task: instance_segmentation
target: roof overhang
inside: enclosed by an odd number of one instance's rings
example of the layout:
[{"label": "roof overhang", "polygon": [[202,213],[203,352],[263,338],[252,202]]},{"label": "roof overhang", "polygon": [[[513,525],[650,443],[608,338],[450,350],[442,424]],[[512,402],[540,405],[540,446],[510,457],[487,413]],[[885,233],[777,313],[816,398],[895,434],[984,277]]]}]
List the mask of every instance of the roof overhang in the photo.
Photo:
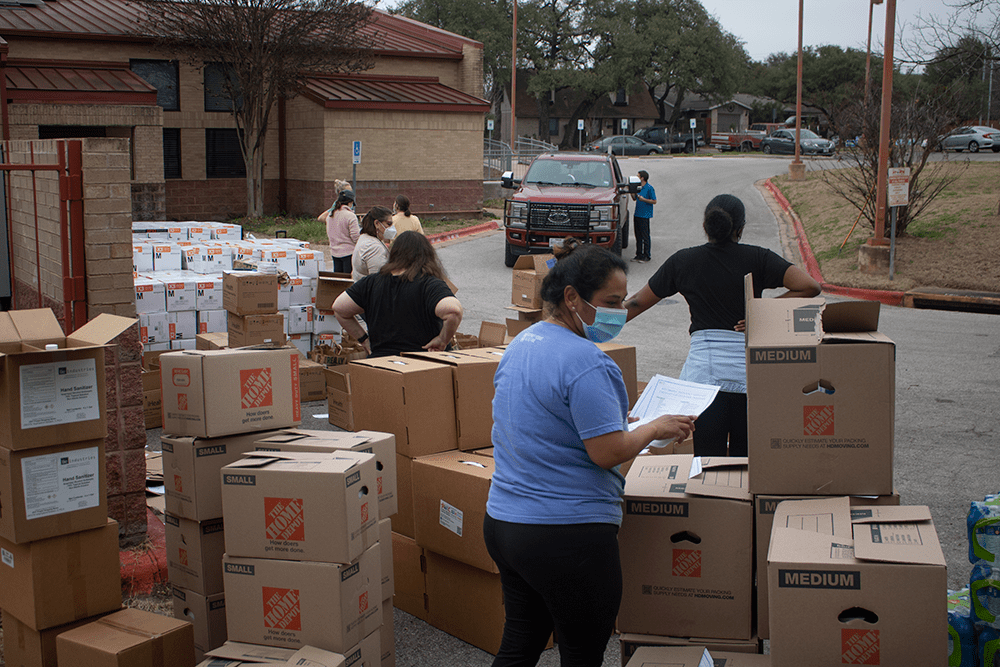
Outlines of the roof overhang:
[{"label": "roof overhang", "polygon": [[7,96],[12,102],[21,103],[106,104],[156,106],[156,89],[131,71],[126,63],[118,63],[15,60],[10,59],[3,70],[6,81]]},{"label": "roof overhang", "polygon": [[408,77],[356,74],[348,75],[310,76],[303,95],[328,109],[353,109],[391,111],[424,111],[470,113],[487,113],[490,107],[487,101],[442,84],[436,77]]}]

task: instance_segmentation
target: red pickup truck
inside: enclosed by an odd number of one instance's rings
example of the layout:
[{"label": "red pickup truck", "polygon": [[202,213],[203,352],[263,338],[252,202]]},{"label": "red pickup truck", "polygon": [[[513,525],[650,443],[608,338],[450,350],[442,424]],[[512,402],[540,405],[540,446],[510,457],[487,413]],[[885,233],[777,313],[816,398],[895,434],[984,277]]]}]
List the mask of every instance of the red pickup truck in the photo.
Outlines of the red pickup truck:
[{"label": "red pickup truck", "polygon": [[738,150],[745,152],[756,149],[760,149],[762,140],[777,129],[784,128],[785,124],[777,123],[755,123],[750,126],[749,130],[742,132],[724,133],[720,132],[711,134],[711,146],[723,151]]},{"label": "red pickup truck", "polygon": [[551,247],[565,238],[573,237],[608,248],[617,254],[621,253],[623,242],[627,245],[630,194],[639,192],[638,177],[623,178],[617,159],[609,154],[588,152],[584,153],[545,153],[535,157],[522,180],[514,179],[512,172],[505,172],[501,178],[501,187],[516,190],[506,202],[504,214],[505,244],[505,265],[511,268],[519,255],[551,252]]}]

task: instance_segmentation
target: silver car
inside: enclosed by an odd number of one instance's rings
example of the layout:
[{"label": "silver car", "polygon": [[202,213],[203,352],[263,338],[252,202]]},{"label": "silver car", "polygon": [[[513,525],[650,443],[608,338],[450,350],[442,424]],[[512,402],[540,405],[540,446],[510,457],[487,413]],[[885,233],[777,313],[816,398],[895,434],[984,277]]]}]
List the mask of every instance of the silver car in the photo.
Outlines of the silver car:
[{"label": "silver car", "polygon": [[[795,129],[778,129],[761,141],[761,148],[764,153],[771,154],[795,154]],[[808,129],[800,129],[800,153],[804,155],[833,155],[835,146],[834,142],[823,138]]]},{"label": "silver car", "polygon": [[995,152],[1000,152],[1000,130],[985,126],[963,126],[940,138],[939,150],[953,150],[961,152],[967,149],[970,153],[976,153],[981,149],[991,149]]}]

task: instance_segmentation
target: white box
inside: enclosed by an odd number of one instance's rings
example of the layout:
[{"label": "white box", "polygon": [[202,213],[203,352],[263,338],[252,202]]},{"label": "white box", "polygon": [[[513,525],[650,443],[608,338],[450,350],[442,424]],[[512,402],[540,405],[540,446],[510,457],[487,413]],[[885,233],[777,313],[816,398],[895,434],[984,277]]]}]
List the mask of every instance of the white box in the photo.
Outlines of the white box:
[{"label": "white box", "polygon": [[197,278],[193,274],[189,277],[182,274],[175,274],[162,278],[166,289],[166,308],[168,312],[193,311],[197,309],[196,303],[197,291]]},{"label": "white box", "polygon": [[186,223],[188,240],[197,241],[210,240],[212,237],[211,230],[200,223]]},{"label": "white box", "polygon": [[165,342],[153,343],[144,345],[144,351],[168,351],[171,349],[169,340]]},{"label": "white box", "polygon": [[181,246],[174,244],[154,244],[153,249],[153,267],[155,271],[174,270],[182,269]]},{"label": "white box", "polygon": [[141,342],[145,345],[162,344],[166,342],[168,350],[170,340],[168,319],[166,311],[157,313],[139,313],[140,334]]},{"label": "white box", "polygon": [[314,333],[312,337],[314,347],[323,345],[333,346],[342,343],[342,332],[339,330],[335,332],[319,333]]},{"label": "white box", "polygon": [[223,279],[221,275],[207,275],[198,277],[196,285],[196,309],[199,311],[206,311],[223,309]]},{"label": "white box", "polygon": [[313,315],[314,307],[311,305],[299,305],[290,307],[286,315],[286,322],[287,334],[313,333]]},{"label": "white box", "polygon": [[205,224],[210,228],[212,239],[238,242],[242,240],[242,226],[230,223],[220,223],[214,222]]},{"label": "white box", "polygon": [[170,341],[170,350],[193,350],[197,349],[195,339],[176,339]]},{"label": "white box", "polygon": [[197,313],[197,323],[198,333],[218,333],[227,332],[228,314],[224,309],[216,309],[214,310],[199,310]]},{"label": "white box", "polygon": [[166,311],[165,289],[165,285],[160,281],[147,278],[137,278],[134,280],[135,292],[135,302],[137,314],[152,313],[161,313]]},{"label": "white box", "polygon": [[312,341],[313,335],[310,333],[303,333],[301,334],[289,334],[287,337],[287,344],[294,346],[307,359],[312,349]]},{"label": "white box", "polygon": [[320,271],[325,265],[325,261],[322,253],[317,251],[309,250],[297,250],[295,254],[298,268],[296,273],[300,276],[310,277],[314,278],[318,277]]},{"label": "white box", "polygon": [[313,334],[334,333],[340,333],[342,328],[332,311],[322,311],[314,308],[313,317]]},{"label": "white box", "polygon": [[261,261],[273,264],[277,266],[279,272],[284,272],[291,276],[297,275],[297,264],[295,254],[293,250],[287,248],[277,247],[270,247],[258,251],[257,259]]},{"label": "white box", "polygon": [[169,223],[167,230],[167,238],[173,241],[188,241],[187,228],[177,223]]},{"label": "white box", "polygon": [[136,272],[153,270],[153,246],[146,243],[140,243],[138,244],[133,244],[133,271]]},{"label": "white box", "polygon": [[289,291],[289,306],[302,305],[308,305],[313,303],[313,286],[316,281],[314,278],[306,276],[300,276],[290,279],[286,286]]},{"label": "white box", "polygon": [[[181,340],[194,340],[198,331],[198,326],[196,312],[192,310],[190,311],[176,311],[167,313],[167,318],[170,334],[170,341]],[[181,349],[175,348],[172,345],[172,349]]]},{"label": "white box", "polygon": [[198,245],[194,247],[197,252],[193,257],[189,257],[187,268],[199,274],[216,274],[233,269],[233,248],[216,245]]}]

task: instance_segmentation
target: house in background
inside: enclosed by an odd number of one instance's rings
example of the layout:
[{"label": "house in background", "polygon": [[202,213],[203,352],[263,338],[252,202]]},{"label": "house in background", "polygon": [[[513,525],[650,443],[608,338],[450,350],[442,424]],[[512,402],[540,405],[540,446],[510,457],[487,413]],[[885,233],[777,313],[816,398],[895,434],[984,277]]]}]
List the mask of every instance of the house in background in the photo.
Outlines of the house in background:
[{"label": "house in background", "polygon": [[[136,220],[220,220],[246,214],[246,180],[234,122],[222,94],[220,70],[211,64],[193,68],[173,54],[157,51],[151,41],[132,36],[139,10],[125,0],[16,0],[0,6],[0,107],[4,139],[122,137],[130,139],[133,213]],[[482,212],[482,127],[488,105],[483,99],[481,43],[377,10],[370,28],[374,68],[358,74],[312,77],[302,95],[279,101],[271,116],[265,155],[265,212],[314,216],[334,200],[334,179],[350,180],[353,166],[352,142],[362,141],[361,163],[357,165],[358,208],[390,203],[397,194],[408,195],[417,214],[465,216]]]}]

